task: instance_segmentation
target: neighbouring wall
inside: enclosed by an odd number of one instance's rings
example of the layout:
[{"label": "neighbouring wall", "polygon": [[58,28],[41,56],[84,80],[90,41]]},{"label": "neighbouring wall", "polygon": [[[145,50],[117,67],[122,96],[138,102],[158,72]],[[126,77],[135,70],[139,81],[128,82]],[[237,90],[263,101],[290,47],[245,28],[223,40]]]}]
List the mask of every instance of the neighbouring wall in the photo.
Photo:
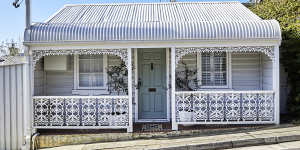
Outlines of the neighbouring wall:
[{"label": "neighbouring wall", "polygon": [[25,124],[27,120],[25,116],[26,112],[24,107],[26,102],[28,102],[29,94],[29,87],[28,75],[29,69],[24,66],[28,64],[19,64],[17,65],[12,65],[0,66],[0,150],[19,150],[23,145],[25,141],[25,132],[26,128],[28,128]]}]

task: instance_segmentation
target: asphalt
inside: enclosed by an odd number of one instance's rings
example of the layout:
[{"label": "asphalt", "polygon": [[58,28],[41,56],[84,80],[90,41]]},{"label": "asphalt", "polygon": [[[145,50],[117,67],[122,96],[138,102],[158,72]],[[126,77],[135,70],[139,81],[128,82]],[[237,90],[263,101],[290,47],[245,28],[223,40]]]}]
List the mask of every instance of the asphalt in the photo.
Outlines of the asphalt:
[{"label": "asphalt", "polygon": [[226,149],[246,147],[253,146],[265,145],[269,145],[289,142],[300,141],[300,125],[295,127],[289,127],[283,128],[262,130],[256,131],[227,134],[193,137],[188,137],[166,138],[160,138],[139,140],[135,140],[114,142],[106,142],[102,143],[86,144],[66,146],[56,147],[43,149],[46,150],[96,150],[103,149],[126,150],[149,149],[177,150],[210,149]]}]

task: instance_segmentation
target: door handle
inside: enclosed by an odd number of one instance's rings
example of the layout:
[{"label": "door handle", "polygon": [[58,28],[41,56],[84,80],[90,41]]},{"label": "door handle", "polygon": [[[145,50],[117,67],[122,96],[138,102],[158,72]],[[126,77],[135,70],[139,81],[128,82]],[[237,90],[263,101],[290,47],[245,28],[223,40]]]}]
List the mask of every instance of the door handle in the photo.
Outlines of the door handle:
[{"label": "door handle", "polygon": [[142,82],[140,78],[138,80],[137,88],[135,89],[140,89],[140,88],[142,84]]}]

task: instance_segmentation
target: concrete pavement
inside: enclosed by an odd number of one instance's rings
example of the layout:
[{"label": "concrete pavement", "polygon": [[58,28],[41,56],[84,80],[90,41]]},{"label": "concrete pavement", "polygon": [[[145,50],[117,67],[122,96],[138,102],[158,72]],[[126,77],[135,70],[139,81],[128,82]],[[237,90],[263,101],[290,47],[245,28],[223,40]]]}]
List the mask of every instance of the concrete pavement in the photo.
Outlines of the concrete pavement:
[{"label": "concrete pavement", "polygon": [[300,141],[297,141],[293,142],[288,142],[276,144],[260,146],[254,146],[248,147],[236,148],[230,149],[233,150],[293,150],[291,149],[296,150],[300,150]]},{"label": "concrete pavement", "polygon": [[262,130],[260,131],[246,132],[227,134],[207,136],[193,137],[162,138],[151,139],[126,141],[114,142],[98,143],[92,144],[86,144],[67,146],[58,147],[45,149],[46,150],[84,150],[107,149],[124,150],[147,149],[173,149],[177,150],[204,149],[217,149],[236,148],[245,146],[266,145],[295,141],[300,141],[300,125],[295,127],[282,128],[276,129]]}]

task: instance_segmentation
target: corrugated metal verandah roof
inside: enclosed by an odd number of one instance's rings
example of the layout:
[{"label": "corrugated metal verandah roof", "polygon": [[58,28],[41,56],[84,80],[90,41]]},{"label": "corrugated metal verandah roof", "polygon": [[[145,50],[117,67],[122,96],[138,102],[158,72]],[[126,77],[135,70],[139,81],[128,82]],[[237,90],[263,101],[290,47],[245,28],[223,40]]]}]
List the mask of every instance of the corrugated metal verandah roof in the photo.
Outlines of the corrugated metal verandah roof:
[{"label": "corrugated metal verandah roof", "polygon": [[281,39],[280,34],[280,28],[277,20],[263,20],[257,16],[239,2],[175,2],[171,3],[134,3],[112,4],[67,5],[44,23],[37,23],[31,26],[31,28],[25,31],[25,42],[40,43],[49,43],[75,41],[138,41],[181,40],[236,40],[259,39]]}]

